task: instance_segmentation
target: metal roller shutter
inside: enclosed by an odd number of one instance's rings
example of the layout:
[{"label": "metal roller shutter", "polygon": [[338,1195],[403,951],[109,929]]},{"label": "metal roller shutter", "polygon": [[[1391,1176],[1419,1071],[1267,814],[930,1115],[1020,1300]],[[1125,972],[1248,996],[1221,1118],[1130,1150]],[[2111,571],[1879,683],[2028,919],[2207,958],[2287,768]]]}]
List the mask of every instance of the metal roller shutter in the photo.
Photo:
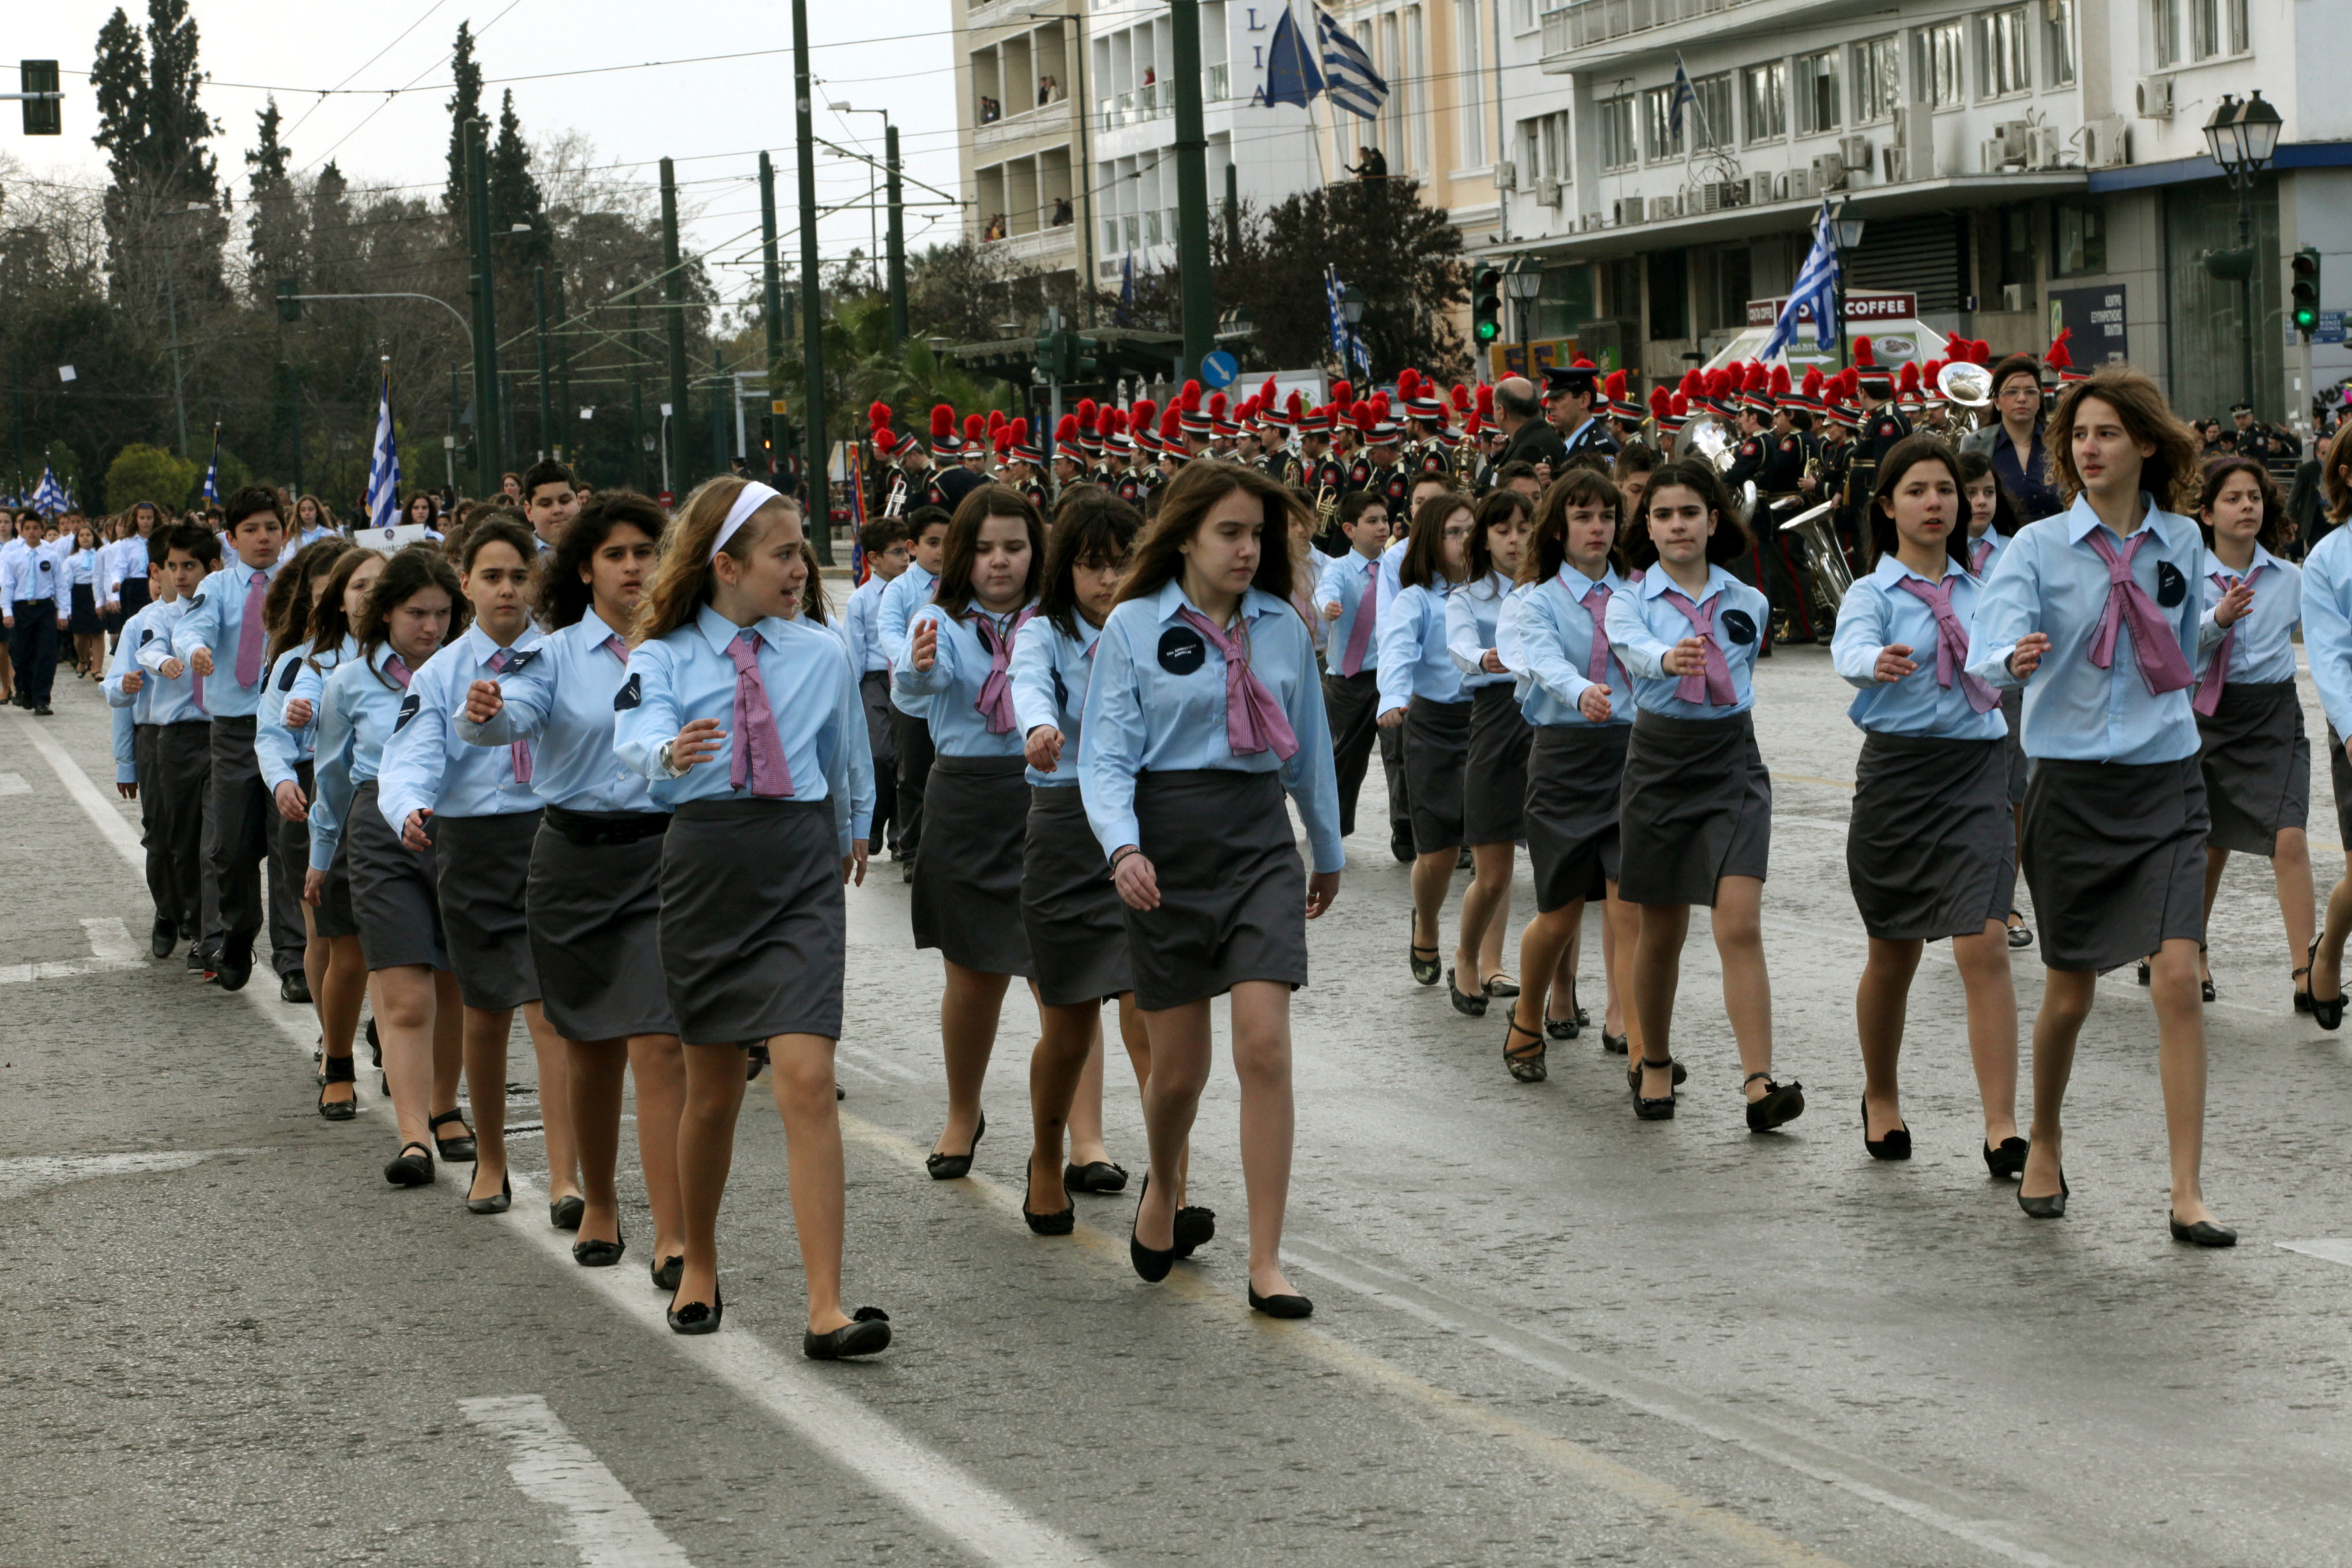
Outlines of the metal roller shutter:
[{"label": "metal roller shutter", "polygon": [[1966,232],[1959,214],[1941,213],[1867,222],[1862,245],[1849,258],[1849,288],[1914,292],[1922,314],[1958,312],[1967,290],[1964,279]]}]

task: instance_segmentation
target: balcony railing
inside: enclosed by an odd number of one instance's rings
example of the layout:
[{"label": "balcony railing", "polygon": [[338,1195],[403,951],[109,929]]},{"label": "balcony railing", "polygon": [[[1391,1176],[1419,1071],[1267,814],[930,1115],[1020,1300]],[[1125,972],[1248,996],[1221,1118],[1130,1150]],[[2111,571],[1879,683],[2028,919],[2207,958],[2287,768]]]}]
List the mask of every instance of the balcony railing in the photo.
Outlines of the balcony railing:
[{"label": "balcony railing", "polygon": [[1542,16],[1542,55],[1548,58],[1591,47],[1636,33],[1702,18],[1728,10],[1760,4],[1763,0],[1573,0],[1569,4],[1545,12]]}]

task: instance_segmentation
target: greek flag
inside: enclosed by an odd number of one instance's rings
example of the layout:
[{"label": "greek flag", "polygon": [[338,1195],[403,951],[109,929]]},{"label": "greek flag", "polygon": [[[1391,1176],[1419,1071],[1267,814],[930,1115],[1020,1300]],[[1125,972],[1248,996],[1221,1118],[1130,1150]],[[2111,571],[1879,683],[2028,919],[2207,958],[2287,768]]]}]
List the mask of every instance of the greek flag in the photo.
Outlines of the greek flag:
[{"label": "greek flag", "polygon": [[1696,103],[1695,91],[1678,51],[1676,57],[1676,69],[1671,89],[1670,133],[1678,140],[1683,134],[1683,113],[1686,103],[1696,110]]},{"label": "greek flag", "polygon": [[64,511],[68,505],[66,492],[54,475],[53,470],[45,466],[42,477],[33,494],[32,504],[36,510],[47,515],[55,515]]},{"label": "greek flag", "polygon": [[1370,356],[1368,349],[1348,326],[1342,309],[1342,298],[1345,287],[1338,278],[1335,268],[1326,267],[1327,311],[1332,354],[1344,369],[1349,364],[1351,356],[1360,374],[1370,375]]},{"label": "greek flag", "polygon": [[1370,53],[1340,27],[1319,5],[1315,11],[1318,46],[1323,68],[1325,94],[1335,107],[1346,110],[1366,120],[1375,120],[1388,97],[1389,86],[1375,69]]},{"label": "greek flag", "polygon": [[1800,308],[1811,309],[1817,348],[1827,351],[1834,344],[1839,325],[1835,319],[1835,290],[1839,281],[1840,268],[1829,203],[1824,199],[1817,223],[1813,246],[1767,342],[1759,352],[1758,359],[1768,360],[1780,353],[1798,336]]},{"label": "greek flag", "polygon": [[208,466],[200,488],[200,498],[207,507],[219,501],[218,488],[219,424],[215,423],[213,447]]},{"label": "greek flag", "polygon": [[370,527],[391,528],[400,523],[399,485],[400,476],[389,396],[389,374],[387,368],[382,377],[379,416],[366,491],[366,502]]}]

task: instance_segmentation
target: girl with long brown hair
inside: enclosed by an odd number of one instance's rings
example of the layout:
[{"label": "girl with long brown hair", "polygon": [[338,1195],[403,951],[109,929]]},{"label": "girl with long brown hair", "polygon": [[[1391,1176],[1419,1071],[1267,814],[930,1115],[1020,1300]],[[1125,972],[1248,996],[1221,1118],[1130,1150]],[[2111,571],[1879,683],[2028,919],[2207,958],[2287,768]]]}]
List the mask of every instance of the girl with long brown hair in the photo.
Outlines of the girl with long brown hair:
[{"label": "girl with long brown hair", "polygon": [[1515,584],[1526,550],[1533,505],[1523,492],[1507,488],[1480,500],[1465,548],[1463,583],[1444,602],[1444,637],[1448,656],[1463,676],[1472,706],[1464,771],[1462,837],[1473,853],[1474,879],[1462,896],[1462,941],[1456,957],[1475,956],[1477,995],[1516,998],[1522,986],[1499,967],[1502,941],[1508,919],[1516,845],[1522,836],[1531,728],[1518,707],[1516,676],[1504,662],[1497,647],[1497,626],[1505,599]]}]

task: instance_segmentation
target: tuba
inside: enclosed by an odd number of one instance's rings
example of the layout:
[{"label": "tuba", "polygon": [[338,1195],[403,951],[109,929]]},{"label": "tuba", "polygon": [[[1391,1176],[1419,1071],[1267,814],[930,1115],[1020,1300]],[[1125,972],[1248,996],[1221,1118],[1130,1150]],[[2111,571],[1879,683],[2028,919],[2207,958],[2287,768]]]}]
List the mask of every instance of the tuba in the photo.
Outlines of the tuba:
[{"label": "tuba", "polygon": [[1947,404],[1974,409],[1985,407],[1991,403],[1993,391],[1990,373],[1984,367],[1970,362],[1956,361],[1945,365],[1937,376],[1937,390]]},{"label": "tuba", "polygon": [[1817,600],[1835,613],[1853,583],[1853,574],[1830,521],[1836,503],[1827,500],[1778,524],[1780,529],[1793,532],[1804,542]]},{"label": "tuba", "polygon": [[1727,471],[1735,460],[1735,445],[1719,422],[1710,419],[1693,426],[1688,434],[1691,445],[1720,472]]}]

